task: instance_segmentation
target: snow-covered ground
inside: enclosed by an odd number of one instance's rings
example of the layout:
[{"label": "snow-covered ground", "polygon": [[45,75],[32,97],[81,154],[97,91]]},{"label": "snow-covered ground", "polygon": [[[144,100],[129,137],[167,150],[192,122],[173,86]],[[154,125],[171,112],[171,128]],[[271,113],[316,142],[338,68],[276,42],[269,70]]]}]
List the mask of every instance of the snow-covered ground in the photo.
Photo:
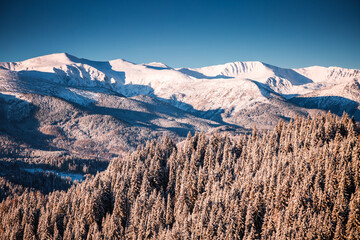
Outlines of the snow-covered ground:
[{"label": "snow-covered ground", "polygon": [[[163,63],[156,62],[145,64],[136,64],[122,59],[100,62],[75,57],[65,53],[59,53],[39,57],[20,62],[0,63],[0,91],[9,95],[15,95],[19,93],[37,93],[53,96],[85,106],[97,103],[103,94],[116,94],[127,97],[146,95],[156,98],[188,112],[200,113],[208,119],[212,119],[211,114],[227,112],[223,117],[228,123],[238,123],[230,118],[263,104],[270,106],[275,100],[285,102],[293,97],[326,95],[346,97],[350,93],[342,89],[348,85],[360,80],[360,70],[335,67],[328,68],[316,66],[297,69],[287,69],[260,62],[234,62],[218,65],[199,68],[172,68]],[[279,114],[285,116],[285,112]]]},{"label": "snow-covered ground", "polygon": [[[70,98],[75,101],[82,102],[88,100],[87,104],[96,98],[96,94],[85,92],[81,90],[75,90],[69,87],[87,87],[96,88],[100,91],[109,90],[129,97],[142,94],[155,96],[168,101],[186,110],[190,107],[202,111],[235,106],[234,110],[251,106],[254,101],[266,102],[269,93],[273,91],[286,98],[296,95],[300,95],[327,88],[360,78],[360,70],[332,67],[326,68],[317,66],[298,69],[286,69],[259,62],[235,62],[199,68],[182,68],[174,69],[162,63],[136,64],[120,59],[107,62],[98,62],[78,58],[65,53],[60,53],[35,58],[20,62],[0,64],[2,68],[1,76],[14,74],[16,78],[41,79],[54,83],[68,86],[70,91],[66,93],[62,92],[57,93],[64,98]],[[257,86],[262,85],[262,90]]]}]

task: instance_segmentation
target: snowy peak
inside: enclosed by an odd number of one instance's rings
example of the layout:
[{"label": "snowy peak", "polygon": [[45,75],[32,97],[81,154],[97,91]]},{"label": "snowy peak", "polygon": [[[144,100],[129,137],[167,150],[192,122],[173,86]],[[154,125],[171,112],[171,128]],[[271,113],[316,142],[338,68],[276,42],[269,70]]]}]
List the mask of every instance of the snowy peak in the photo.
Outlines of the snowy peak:
[{"label": "snowy peak", "polygon": [[18,66],[22,68],[35,68],[51,66],[56,66],[63,65],[72,64],[79,61],[79,59],[69,54],[65,53],[54,53],[56,54],[52,54],[33,58],[23,61],[18,63]]},{"label": "snowy peak", "polygon": [[259,73],[263,73],[269,70],[268,69],[262,62],[234,62],[232,63],[228,63],[224,65],[224,69],[221,71],[220,75],[222,75],[232,77],[237,77],[242,75],[243,74],[256,72]]},{"label": "snowy peak", "polygon": [[[276,123],[279,117],[290,118],[300,113],[306,115],[307,109],[330,109],[332,102],[336,102],[339,110],[343,110],[341,103],[348,99],[344,106],[351,100],[351,111],[358,113],[360,118],[360,112],[354,107],[360,98],[359,88],[360,70],[333,67],[327,68],[317,66],[299,69],[290,69],[282,68],[258,61],[244,62],[237,61],[224,64],[197,68],[172,68],[163,63],[156,62],[137,64],[121,59],[109,61],[94,61],[76,57],[66,53],[58,53],[30,59],[22,62],[0,63],[0,93],[35,93],[59,98],[82,105],[98,104],[100,94],[121,96],[131,98],[143,95],[157,100],[197,116],[215,121],[250,127],[254,122],[263,126]],[[330,96],[331,100],[325,105],[321,101]]]},{"label": "snowy peak", "polygon": [[318,66],[313,66],[311,67],[295,69],[293,70],[295,71],[302,75],[307,77],[315,82],[327,82],[333,84],[337,84],[341,83],[345,81],[350,81],[354,79],[356,79],[360,80],[360,70],[356,69],[349,69],[337,67],[327,67],[329,68]]},{"label": "snowy peak", "polygon": [[[221,104],[225,104],[227,96],[231,96],[232,102],[238,96],[247,96],[255,101],[268,97],[267,89],[287,99],[293,97],[329,88],[351,80],[360,78],[360,70],[348,69],[334,67],[326,68],[317,66],[298,69],[287,69],[278,67],[258,61],[241,62],[241,61],[199,68],[184,68],[174,69],[163,63],[155,62],[144,64],[137,64],[121,59],[101,62],[78,58],[67,53],[56,53],[19,62],[11,63],[1,63],[0,68],[4,77],[7,70],[11,70],[21,78],[44,80],[73,87],[99,87],[116,92],[129,97],[140,95],[149,95],[172,101],[171,99],[176,99],[192,106],[199,100],[198,96],[203,96],[204,102],[197,107],[205,110],[216,106],[208,101],[215,91],[219,97],[217,107],[222,108]],[[244,107],[249,104],[242,104],[238,103]],[[249,91],[252,87],[256,91]],[[228,93],[223,97],[223,92]]]},{"label": "snowy peak", "polygon": [[210,77],[222,76],[229,77],[233,77],[233,78],[241,76],[245,74],[252,73],[256,72],[258,74],[262,74],[268,70],[266,66],[261,62],[253,61],[255,62],[233,62],[220,65],[217,65],[199,68],[195,68],[193,69],[189,68],[189,70],[195,71]]},{"label": "snowy peak", "polygon": [[257,61],[250,62],[233,62],[220,65],[216,65],[207,67],[190,69],[179,69],[182,73],[187,74],[199,79],[205,78],[210,79],[226,78],[245,79],[255,81],[259,83],[264,84],[276,92],[287,96],[291,96],[294,94],[298,94],[298,90],[302,90],[297,86],[304,86],[313,83],[312,80],[291,69],[280,68],[272,65]]}]

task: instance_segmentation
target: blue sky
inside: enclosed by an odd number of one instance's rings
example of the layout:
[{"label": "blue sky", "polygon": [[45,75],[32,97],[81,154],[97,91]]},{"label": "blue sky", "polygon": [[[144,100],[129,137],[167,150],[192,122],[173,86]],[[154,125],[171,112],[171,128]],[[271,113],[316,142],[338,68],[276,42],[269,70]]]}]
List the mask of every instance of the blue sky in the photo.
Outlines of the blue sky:
[{"label": "blue sky", "polygon": [[137,0],[121,1],[50,0],[42,1],[37,0],[27,1],[8,0],[2,2],[0,9],[0,61],[19,61],[42,55],[59,52],[66,52],[79,57],[95,60],[109,60],[121,58],[137,63],[142,63],[156,61],[163,62],[173,67],[198,67],[235,61],[248,61],[257,60],[283,67],[302,67],[314,65],[360,68],[360,1],[334,1],[298,0],[279,1],[275,0],[233,1],[226,0],[216,1],[209,0],[155,1],[141,1]]}]

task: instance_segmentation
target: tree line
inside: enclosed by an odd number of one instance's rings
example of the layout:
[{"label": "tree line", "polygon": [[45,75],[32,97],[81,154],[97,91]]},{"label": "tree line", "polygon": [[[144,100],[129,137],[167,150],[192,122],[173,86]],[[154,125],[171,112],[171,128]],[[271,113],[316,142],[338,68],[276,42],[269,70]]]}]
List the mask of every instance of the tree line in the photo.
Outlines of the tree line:
[{"label": "tree line", "polygon": [[0,239],[267,239],[360,239],[360,145],[358,128],[353,120],[345,115],[340,118],[329,113],[311,118],[296,118],[287,123],[280,121],[272,131],[260,132],[255,129],[251,135],[242,135],[235,137],[213,135],[208,137],[203,133],[197,133],[193,136],[189,135],[182,146],[176,146],[167,136],[161,142],[151,141],[128,156],[112,160],[107,170],[87,179],[81,184],[73,185],[66,191],[56,191],[46,195],[36,191],[27,191],[17,197],[9,197],[0,204]]}]

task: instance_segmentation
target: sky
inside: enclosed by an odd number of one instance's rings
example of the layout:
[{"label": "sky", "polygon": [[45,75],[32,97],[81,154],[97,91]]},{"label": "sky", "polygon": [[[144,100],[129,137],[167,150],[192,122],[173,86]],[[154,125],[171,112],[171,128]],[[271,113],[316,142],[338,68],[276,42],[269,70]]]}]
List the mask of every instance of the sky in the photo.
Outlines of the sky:
[{"label": "sky", "polygon": [[316,65],[325,66],[336,66],[360,69],[360,1],[356,0],[325,0],[286,0],[253,0],[243,1],[217,0],[183,0],[179,1],[135,0],[122,1],[92,0],[34,0],[30,1],[4,0],[0,8],[0,61],[20,61],[30,58],[53,53],[66,52],[77,57],[95,60],[111,60],[121,58],[135,63],[162,62],[173,67],[199,67],[237,61],[260,61],[281,67],[294,68]]}]

